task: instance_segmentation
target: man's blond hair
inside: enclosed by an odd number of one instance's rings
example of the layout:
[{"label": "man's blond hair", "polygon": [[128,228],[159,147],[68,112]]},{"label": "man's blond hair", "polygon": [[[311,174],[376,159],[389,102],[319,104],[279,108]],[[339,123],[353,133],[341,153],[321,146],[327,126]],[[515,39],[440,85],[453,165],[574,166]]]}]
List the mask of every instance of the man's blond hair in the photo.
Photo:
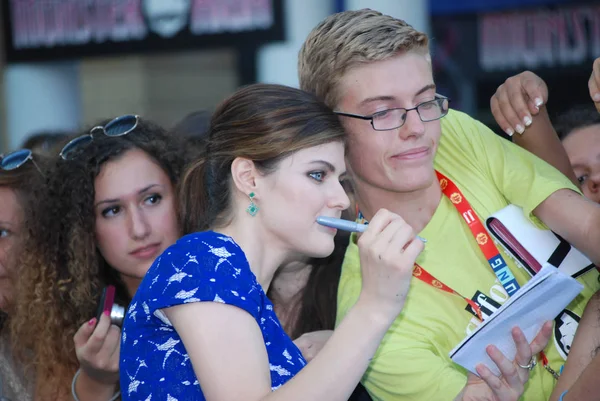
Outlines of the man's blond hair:
[{"label": "man's blond hair", "polygon": [[338,85],[341,79],[348,70],[356,65],[388,59],[400,53],[414,51],[429,55],[428,38],[426,34],[418,31],[404,21],[369,9],[354,11],[346,11],[329,16],[310,32],[299,53],[298,70],[301,89],[315,94],[331,108],[335,107],[339,100]]}]

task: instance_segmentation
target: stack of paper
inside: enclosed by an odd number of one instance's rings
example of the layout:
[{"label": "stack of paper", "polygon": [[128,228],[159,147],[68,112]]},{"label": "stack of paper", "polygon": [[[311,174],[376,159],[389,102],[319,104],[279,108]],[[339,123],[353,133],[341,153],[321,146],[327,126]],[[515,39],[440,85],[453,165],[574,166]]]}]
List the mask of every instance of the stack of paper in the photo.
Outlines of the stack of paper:
[{"label": "stack of paper", "polygon": [[511,333],[512,328],[516,326],[522,330],[529,342],[533,340],[545,322],[552,320],[584,289],[578,281],[549,264],[544,264],[543,268],[505,303],[482,323],[471,335],[467,337],[451,351],[449,355],[453,361],[468,370],[476,374],[475,366],[481,363],[485,365],[499,377],[500,372],[494,362],[490,359],[485,350],[488,345],[495,345],[509,360],[514,360],[516,353],[516,348]]}]

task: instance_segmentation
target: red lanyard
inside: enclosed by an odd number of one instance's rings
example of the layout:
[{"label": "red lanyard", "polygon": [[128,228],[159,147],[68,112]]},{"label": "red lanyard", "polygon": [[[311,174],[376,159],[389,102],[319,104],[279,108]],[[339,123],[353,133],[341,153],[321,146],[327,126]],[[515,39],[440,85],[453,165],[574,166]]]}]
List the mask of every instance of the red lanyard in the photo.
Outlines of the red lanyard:
[{"label": "red lanyard", "polygon": [[[490,266],[505,289],[509,296],[516,292],[520,287],[501,255],[486,229],[459,188],[447,177],[437,171],[435,171],[443,193],[454,205],[469,227],[485,258],[487,259]],[[416,264],[412,275],[434,287],[459,295],[464,298],[467,303],[472,307],[480,320],[483,320],[480,308],[475,302],[461,295],[436,279],[428,273],[424,275],[420,272],[416,276],[415,271],[425,271],[420,266]],[[553,375],[555,379],[558,379],[558,375],[548,364],[548,360],[543,350],[540,354],[541,362],[545,369]]]},{"label": "red lanyard", "polygon": [[[486,229],[466,198],[457,186],[447,177],[437,171],[436,173],[442,192],[452,203],[468,225],[475,239],[488,263],[507,292],[509,296],[516,292],[520,287],[501,255]],[[460,296],[469,304],[479,319],[483,320],[481,309],[474,301],[464,296],[434,277],[421,266],[416,263],[413,272],[413,276],[425,283],[448,293]],[[363,219],[359,210],[358,212],[359,219]]]},{"label": "red lanyard", "polygon": [[464,299],[471,307],[481,321],[483,320],[481,309],[478,304],[469,298],[465,297],[442,282],[438,280],[432,275],[419,265],[415,263],[413,271],[413,276],[418,279],[434,287],[451,294],[457,295]]},{"label": "red lanyard", "polygon": [[[501,255],[486,229],[466,198],[457,186],[447,177],[436,170],[436,174],[443,194],[450,200],[467,224],[488,263],[507,292],[509,296],[516,292],[520,287]],[[413,271],[413,276],[423,282],[436,288],[451,294],[457,295],[464,299],[471,307],[481,321],[483,321],[483,317],[480,306],[472,300],[462,295],[436,278],[428,272],[421,266],[415,263]],[[547,358],[543,352],[540,353],[540,358],[544,367],[556,378],[559,377],[557,373],[549,367]],[[362,219],[362,214],[358,211],[359,219]]]},{"label": "red lanyard", "polygon": [[[436,174],[443,194],[450,200],[467,224],[488,263],[507,292],[509,296],[516,292],[520,287],[490,236],[486,229],[466,198],[457,186],[447,177],[437,171]],[[471,307],[479,319],[483,321],[483,316],[480,308],[475,302],[459,293],[436,278],[416,263],[413,272],[413,276],[431,286],[451,294],[457,295],[464,299]],[[362,214],[358,211],[359,219],[363,219]]]}]

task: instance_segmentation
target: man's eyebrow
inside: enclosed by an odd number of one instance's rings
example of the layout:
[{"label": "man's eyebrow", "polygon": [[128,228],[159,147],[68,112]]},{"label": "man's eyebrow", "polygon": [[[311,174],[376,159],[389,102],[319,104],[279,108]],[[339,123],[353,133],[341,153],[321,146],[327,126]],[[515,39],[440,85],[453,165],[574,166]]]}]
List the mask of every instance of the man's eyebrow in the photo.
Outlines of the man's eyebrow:
[{"label": "man's eyebrow", "polygon": [[[387,95],[383,95],[381,96],[377,96],[364,99],[360,104],[361,106],[366,104],[369,103],[377,101],[392,101],[397,100],[397,98],[393,96]],[[436,89],[436,85],[432,83],[425,86],[419,90],[415,93],[414,97],[416,97],[420,95],[429,90],[434,90]]]},{"label": "man's eyebrow", "polygon": [[432,84],[427,85],[425,86],[417,92],[414,96],[415,97],[419,96],[420,95],[429,90],[434,90],[436,89],[436,85],[432,83]]}]

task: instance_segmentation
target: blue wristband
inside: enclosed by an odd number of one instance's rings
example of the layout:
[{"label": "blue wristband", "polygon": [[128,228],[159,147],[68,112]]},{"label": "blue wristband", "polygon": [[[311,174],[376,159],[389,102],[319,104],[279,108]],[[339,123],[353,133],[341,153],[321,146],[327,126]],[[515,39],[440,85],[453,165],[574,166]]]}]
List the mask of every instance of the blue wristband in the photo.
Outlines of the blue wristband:
[{"label": "blue wristband", "polygon": [[565,390],[560,396],[558,400],[559,401],[563,401],[564,396],[565,396],[568,391],[569,390]]}]

